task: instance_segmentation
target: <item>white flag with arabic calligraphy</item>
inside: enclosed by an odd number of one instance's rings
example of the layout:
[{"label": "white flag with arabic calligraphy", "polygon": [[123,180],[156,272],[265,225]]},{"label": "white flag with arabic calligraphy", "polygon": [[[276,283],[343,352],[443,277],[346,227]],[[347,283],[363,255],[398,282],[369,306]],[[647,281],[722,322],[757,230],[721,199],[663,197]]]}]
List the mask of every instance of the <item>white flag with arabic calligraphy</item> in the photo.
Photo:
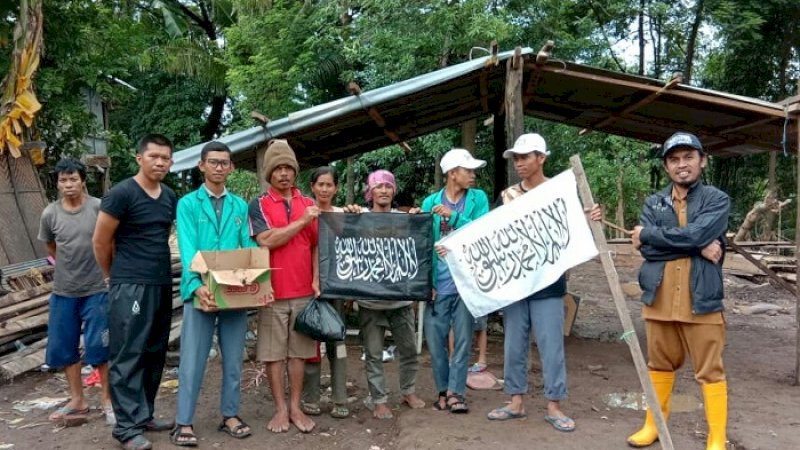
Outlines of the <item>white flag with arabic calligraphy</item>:
[{"label": "white flag with arabic calligraphy", "polygon": [[437,243],[447,249],[446,260],[460,295],[473,316],[480,317],[527,297],[557,281],[567,270],[592,258],[598,254],[585,214],[578,198],[575,175],[572,170],[567,170],[523,195],[483,216],[466,226],[448,235]]}]

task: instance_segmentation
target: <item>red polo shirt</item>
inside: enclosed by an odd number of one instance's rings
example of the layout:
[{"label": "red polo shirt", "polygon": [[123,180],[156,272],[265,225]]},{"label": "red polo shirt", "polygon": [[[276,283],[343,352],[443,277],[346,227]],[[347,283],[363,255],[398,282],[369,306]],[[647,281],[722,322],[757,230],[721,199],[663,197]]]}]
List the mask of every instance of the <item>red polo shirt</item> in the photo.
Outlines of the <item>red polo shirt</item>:
[{"label": "red polo shirt", "polygon": [[[317,244],[318,232],[316,220],[314,220],[293,237],[284,246],[270,250],[270,266],[275,269],[272,273],[271,279],[275,300],[281,300],[310,296],[314,294],[312,286],[313,275],[312,268],[312,251]],[[304,196],[299,189],[293,187],[291,200],[287,201],[276,191],[271,186],[266,193],[250,202],[249,213],[250,234],[254,238],[264,231],[285,227],[301,218],[306,208],[315,204],[312,199]]]}]

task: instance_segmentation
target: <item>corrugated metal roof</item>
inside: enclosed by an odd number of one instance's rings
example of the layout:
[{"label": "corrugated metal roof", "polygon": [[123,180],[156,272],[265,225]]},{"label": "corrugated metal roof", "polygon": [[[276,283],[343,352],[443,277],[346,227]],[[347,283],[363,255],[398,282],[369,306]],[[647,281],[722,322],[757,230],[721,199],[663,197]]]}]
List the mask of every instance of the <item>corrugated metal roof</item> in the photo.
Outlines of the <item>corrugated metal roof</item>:
[{"label": "corrugated metal roof", "polygon": [[[254,150],[258,145],[275,138],[287,138],[295,150],[299,160],[308,160],[310,155],[302,153],[305,148],[310,152],[327,154],[326,150],[334,150],[324,144],[311,150],[308,136],[302,137],[304,131],[315,128],[327,128],[332,124],[342,124],[342,118],[355,114],[369,127],[374,128],[374,132],[360,135],[350,135],[348,141],[362,139],[364,144],[354,148],[354,153],[361,153],[390,145],[392,142],[365,112],[369,107],[376,107],[386,113],[381,106],[389,102],[407,103],[403,98],[453,82],[469,74],[486,70],[505,77],[505,64],[486,66],[492,56],[486,56],[452,66],[390,85],[361,93],[360,95],[347,97],[292,113],[287,117],[269,122],[266,127],[257,126],[218,139],[230,147],[236,159],[251,159],[255,157],[242,158],[241,153]],[[203,143],[175,153],[172,171],[179,172],[196,166]],[[394,129],[407,127],[407,123],[398,123],[387,114],[387,129],[390,124]],[[513,56],[514,50],[497,54],[497,61],[505,61]],[[413,132],[399,133],[402,138],[407,139],[421,135]],[[524,48],[521,54],[526,55],[534,52],[529,48]],[[340,133],[330,130],[331,137]],[[322,160],[337,159],[321,156]],[[462,116],[456,123],[465,120]],[[425,110],[418,114],[426,114]],[[338,138],[331,142],[339,142]]]},{"label": "corrugated metal roof", "polygon": [[[785,105],[686,85],[600,69],[589,66],[545,58],[536,63],[529,47],[521,51],[525,62],[523,80],[523,102],[525,114],[578,127],[660,144],[676,130],[690,131],[698,135],[710,153],[725,156],[782,150],[784,137],[784,127],[787,123],[787,148],[792,151],[797,147],[794,123],[788,123]],[[496,64],[487,56],[439,70],[390,85],[293,113],[287,117],[226,136],[218,139],[230,146],[239,167],[255,167],[255,148],[273,138],[287,138],[295,150],[300,166],[314,166],[395,144],[391,136],[407,140],[502,110],[505,92],[506,63],[498,63],[512,58],[514,51],[498,54]],[[172,171],[177,172],[194,167],[199,159],[201,144],[175,153]],[[380,127],[374,118],[376,111],[385,123]]]}]

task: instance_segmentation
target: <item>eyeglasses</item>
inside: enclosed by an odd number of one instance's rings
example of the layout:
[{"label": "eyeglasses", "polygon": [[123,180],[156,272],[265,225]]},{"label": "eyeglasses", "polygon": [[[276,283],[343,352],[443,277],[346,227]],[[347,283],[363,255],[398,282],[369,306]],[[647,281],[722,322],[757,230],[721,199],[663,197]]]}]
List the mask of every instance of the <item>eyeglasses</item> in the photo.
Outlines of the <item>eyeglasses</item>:
[{"label": "eyeglasses", "polygon": [[232,165],[230,160],[225,160],[209,159],[205,161],[205,163],[213,168],[220,167],[224,168],[228,168]]}]

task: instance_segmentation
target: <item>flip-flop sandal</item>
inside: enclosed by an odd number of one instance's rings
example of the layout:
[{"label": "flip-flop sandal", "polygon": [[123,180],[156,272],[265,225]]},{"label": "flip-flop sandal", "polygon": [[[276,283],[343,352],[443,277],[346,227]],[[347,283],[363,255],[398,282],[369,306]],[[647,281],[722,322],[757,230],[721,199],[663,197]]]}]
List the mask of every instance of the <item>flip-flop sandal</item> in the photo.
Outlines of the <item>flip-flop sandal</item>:
[{"label": "flip-flop sandal", "polygon": [[[218,430],[227,434],[237,439],[243,439],[249,437],[252,433],[252,429],[250,429],[250,426],[237,416],[223,418],[222,424],[219,425]],[[226,424],[226,422],[234,417],[239,423],[231,427]]]},{"label": "flip-flop sandal", "polygon": [[307,403],[303,402],[301,405],[301,409],[306,415],[317,416],[321,415],[321,409],[318,403]]},{"label": "flip-flop sandal", "polygon": [[[465,398],[463,396],[456,394],[452,394],[447,397],[447,402],[448,408],[451,413],[458,414],[463,414],[468,413],[469,409],[466,402]],[[451,399],[456,400],[451,403]]]},{"label": "flip-flop sandal", "polygon": [[152,449],[152,443],[146,438],[142,435],[138,435],[133,437],[122,443],[123,448],[127,450],[148,450]]},{"label": "flip-flop sandal", "polygon": [[[198,447],[198,440],[196,435],[193,430],[193,426],[191,425],[177,425],[170,431],[170,440],[173,445],[184,447]],[[190,432],[180,431],[184,427],[188,427],[192,429]]]},{"label": "flip-flop sandal", "polygon": [[346,406],[340,405],[334,405],[330,412],[330,416],[334,418],[341,419],[349,417],[350,411]]},{"label": "flip-flop sandal", "polygon": [[49,416],[49,420],[55,422],[61,422],[72,418],[85,417],[89,412],[89,407],[79,410],[65,405],[59,408],[55,411]]},{"label": "flip-flop sandal", "polygon": [[543,419],[549,423],[556,429],[563,432],[571,432],[575,430],[574,420],[566,416],[560,417],[546,415]]},{"label": "flip-flop sandal", "polygon": [[[433,403],[432,408],[437,411],[447,411],[449,408],[447,404],[447,391],[438,392],[438,396],[437,400]],[[441,405],[444,404],[444,406]]]},{"label": "flip-flop sandal", "polygon": [[492,410],[492,411],[486,415],[489,420],[502,421],[513,419],[521,419],[527,417],[527,415],[524,411],[517,413],[507,407],[503,407]]}]

